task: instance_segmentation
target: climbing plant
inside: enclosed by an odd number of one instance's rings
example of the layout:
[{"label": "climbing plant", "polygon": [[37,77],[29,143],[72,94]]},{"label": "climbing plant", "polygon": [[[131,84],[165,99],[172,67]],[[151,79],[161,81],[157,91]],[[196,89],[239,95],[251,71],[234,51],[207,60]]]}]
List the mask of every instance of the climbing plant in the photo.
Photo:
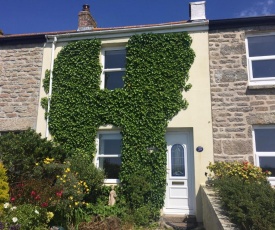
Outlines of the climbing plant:
[{"label": "climbing plant", "polygon": [[[114,90],[100,89],[100,80],[101,68],[99,59],[101,46],[100,41],[96,39],[79,41],[70,43],[62,49],[55,60],[53,72],[53,91],[49,116],[49,125],[50,131],[56,141],[63,144],[70,149],[82,149],[93,156],[95,152],[95,139],[98,128],[102,125],[111,124],[120,128],[123,139],[122,154],[122,164],[120,178],[126,198],[132,205],[136,202],[131,195],[133,187],[133,179],[141,175],[150,183],[144,191],[144,198],[139,206],[148,204],[157,209],[162,208],[164,200],[166,177],[166,146],[165,135],[168,122],[182,109],[186,109],[188,104],[182,96],[182,92],[190,89],[191,85],[187,83],[189,70],[193,62],[195,55],[191,47],[191,37],[186,33],[169,33],[165,34],[147,34],[135,35],[130,38],[126,47],[126,71],[123,88]],[[153,151],[147,151],[150,147]]]}]

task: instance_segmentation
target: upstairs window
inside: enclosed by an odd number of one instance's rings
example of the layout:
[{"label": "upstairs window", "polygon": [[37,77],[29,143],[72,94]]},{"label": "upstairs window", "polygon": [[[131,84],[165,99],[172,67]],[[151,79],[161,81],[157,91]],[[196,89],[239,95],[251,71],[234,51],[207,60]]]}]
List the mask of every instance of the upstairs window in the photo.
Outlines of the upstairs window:
[{"label": "upstairs window", "polygon": [[122,48],[107,48],[103,49],[102,54],[103,71],[102,76],[102,88],[113,90],[117,88],[123,88],[124,84],[122,77],[125,75],[126,57],[126,51],[124,47]]},{"label": "upstairs window", "polygon": [[266,35],[248,36],[246,40],[247,42],[247,56],[249,72],[250,80],[251,84],[262,84],[275,83],[275,34],[271,35]]},{"label": "upstairs window", "polygon": [[275,185],[275,132],[275,126],[255,126],[253,130],[255,159],[256,165],[260,167],[265,171],[266,170],[270,171],[272,173],[269,179],[272,185]]}]

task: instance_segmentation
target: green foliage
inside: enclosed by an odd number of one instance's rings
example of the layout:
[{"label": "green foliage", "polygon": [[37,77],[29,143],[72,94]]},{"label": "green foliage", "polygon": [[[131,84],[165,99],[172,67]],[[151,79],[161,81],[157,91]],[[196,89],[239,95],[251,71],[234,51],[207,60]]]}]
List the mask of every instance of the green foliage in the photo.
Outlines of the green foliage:
[{"label": "green foliage", "polygon": [[57,160],[63,161],[68,154],[68,151],[65,151],[62,147],[53,145],[53,142],[42,139],[40,134],[38,134],[33,130],[30,129],[21,133],[17,134],[10,133],[6,135],[0,136],[0,152],[2,153],[1,158],[7,171],[8,180],[10,184],[16,183],[20,183],[28,179],[33,178],[34,170],[36,162],[42,162],[47,157],[53,157]]},{"label": "green foliage", "polygon": [[62,144],[69,149],[81,149],[91,153],[95,153],[95,146],[94,141],[97,129],[100,124],[100,118],[98,117],[97,110],[100,105],[97,96],[99,90],[101,67],[99,62],[100,48],[100,42],[97,40],[86,40],[70,43],[61,50],[55,61],[53,72],[53,91],[51,100],[50,119],[49,126],[51,134],[54,136],[55,141]]},{"label": "green foliage", "polygon": [[47,69],[45,72],[45,76],[43,80],[43,86],[44,90],[48,95],[49,91],[50,79],[50,70]]},{"label": "green foliage", "polygon": [[0,218],[3,208],[3,204],[9,200],[9,188],[8,179],[6,173],[6,169],[4,167],[2,162],[0,162]]},{"label": "green foliage", "polygon": [[240,227],[240,229],[247,230],[270,230],[275,229],[275,190],[270,186],[269,182],[265,181],[249,181],[244,181],[241,177],[237,176],[225,176],[215,181],[214,185],[218,189],[218,193],[221,198],[222,203],[230,218],[230,219]]},{"label": "green foliage", "polygon": [[267,171],[263,171],[261,168],[254,165],[249,162],[244,161],[246,162],[216,162],[213,164],[210,162],[208,167],[207,168],[215,174],[212,177],[212,179],[218,178],[235,176],[239,177],[244,180],[249,181],[256,181],[254,180],[261,181],[266,181],[268,175],[271,175],[271,172]]},{"label": "green foliage", "polygon": [[48,229],[46,223],[48,223],[50,219],[49,217],[49,213],[47,213],[46,209],[41,208],[30,204],[25,204],[17,206],[12,206],[11,204],[7,203],[6,202],[4,211],[4,216],[1,220],[5,227],[7,227],[3,229],[14,229],[35,230],[44,230]]},{"label": "green foliage", "polygon": [[[56,142],[64,144],[67,149],[80,149],[91,154],[95,154],[95,136],[100,125],[111,124],[120,128],[123,137],[122,164],[120,179],[123,184],[123,191],[130,206],[134,207],[134,201],[129,197],[133,189],[133,175],[141,171],[146,175],[150,175],[148,190],[143,191],[146,196],[144,200],[138,201],[138,193],[135,189],[136,196],[135,201],[140,202],[139,206],[143,207],[142,202],[148,202],[154,208],[159,209],[163,207],[166,181],[166,147],[165,134],[168,122],[182,109],[186,109],[188,104],[186,100],[182,98],[182,91],[190,89],[191,85],[187,83],[189,70],[194,60],[195,55],[191,47],[191,37],[186,33],[171,33],[167,34],[147,34],[135,35],[131,37],[126,47],[127,53],[126,75],[124,77],[124,88],[112,90],[100,90],[100,80],[101,68],[99,60],[101,45],[99,39],[85,40],[70,43],[61,50],[55,61],[53,72],[53,92],[51,102],[49,129]],[[156,149],[151,153],[147,152],[150,146]]]},{"label": "green foliage", "polygon": [[103,185],[105,176],[104,177],[104,173],[105,172],[100,169],[96,168],[92,160],[92,155],[86,154],[83,150],[77,149],[74,153],[68,160],[70,163],[70,167],[73,172],[77,173],[77,178],[79,178],[79,180],[85,181],[85,182],[90,190],[90,192],[86,194],[84,198],[85,202],[94,202],[96,201],[96,197],[100,194],[100,191]]},{"label": "green foliage", "polygon": [[47,110],[48,112],[48,98],[47,97],[43,97],[42,99],[41,97],[41,103],[40,101],[41,106],[45,111],[45,119],[47,119],[48,114]]}]

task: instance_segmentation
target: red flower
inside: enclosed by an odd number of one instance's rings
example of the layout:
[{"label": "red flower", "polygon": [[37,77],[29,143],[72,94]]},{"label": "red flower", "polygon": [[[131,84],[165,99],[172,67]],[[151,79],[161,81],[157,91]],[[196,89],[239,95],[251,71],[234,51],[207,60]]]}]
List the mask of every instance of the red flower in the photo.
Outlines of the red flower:
[{"label": "red flower", "polygon": [[12,202],[14,202],[16,200],[15,197],[13,197],[9,200]]},{"label": "red flower", "polygon": [[60,198],[61,198],[61,197],[63,193],[62,189],[60,192],[56,192],[56,196]]},{"label": "red flower", "polygon": [[35,191],[31,191],[31,196],[35,197],[36,196],[36,192]]},{"label": "red flower", "polygon": [[35,200],[40,200],[40,196],[38,194],[35,198]]},{"label": "red flower", "polygon": [[48,203],[47,202],[43,202],[41,205],[41,207],[47,207],[48,205]]}]

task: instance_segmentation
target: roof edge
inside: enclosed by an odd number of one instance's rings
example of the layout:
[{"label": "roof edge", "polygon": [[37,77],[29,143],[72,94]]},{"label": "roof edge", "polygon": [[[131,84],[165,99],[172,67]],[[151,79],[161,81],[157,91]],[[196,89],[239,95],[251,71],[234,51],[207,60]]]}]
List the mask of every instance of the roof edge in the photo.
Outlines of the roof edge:
[{"label": "roof edge", "polygon": [[209,31],[217,30],[222,29],[229,29],[245,27],[258,26],[275,25],[275,15],[272,15],[268,16],[251,17],[241,18],[222,19],[214,20],[209,20]]}]

